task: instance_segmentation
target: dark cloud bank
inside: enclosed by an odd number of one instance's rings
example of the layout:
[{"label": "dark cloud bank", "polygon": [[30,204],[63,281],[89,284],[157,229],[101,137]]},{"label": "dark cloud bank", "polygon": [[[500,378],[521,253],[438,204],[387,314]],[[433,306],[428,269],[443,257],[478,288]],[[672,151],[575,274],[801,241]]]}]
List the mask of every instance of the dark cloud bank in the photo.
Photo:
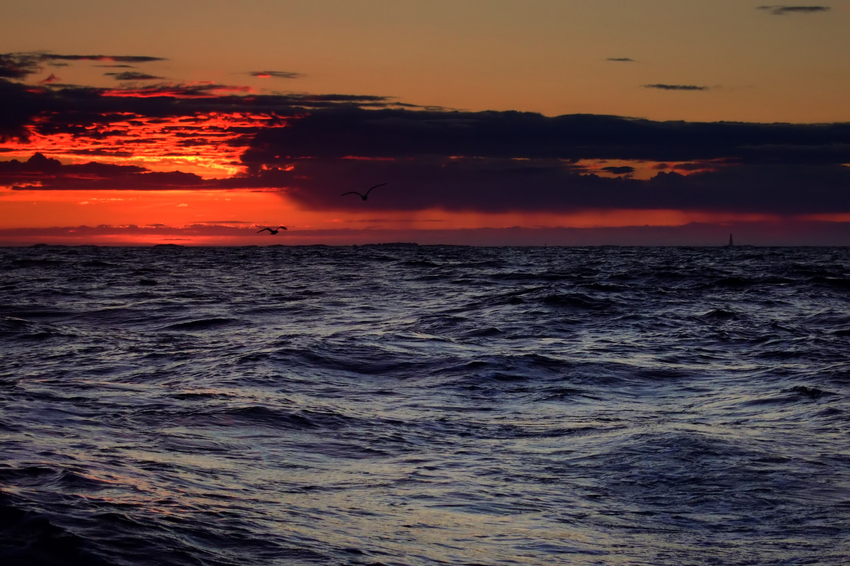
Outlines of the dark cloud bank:
[{"label": "dark cloud bank", "polygon": [[[447,210],[561,212],[589,209],[676,209],[787,215],[850,212],[850,128],[850,124],[780,124],[664,122],[599,115],[571,115],[552,117],[520,112],[463,112],[429,109],[405,109],[383,97],[339,95],[217,96],[211,85],[157,86],[136,97],[92,88],[33,87],[0,80],[0,136],[26,138],[28,126],[44,133],[68,133],[78,136],[92,135],[86,126],[99,124],[98,135],[109,137],[108,124],[127,120],[127,113],[146,118],[192,116],[213,112],[265,113],[276,118],[243,130],[241,139],[243,173],[229,179],[205,180],[185,172],[156,173],[139,168],[99,164],[67,165],[39,156],[24,162],[0,162],[0,185],[24,188],[70,189],[279,188],[304,205],[316,209],[345,209],[366,204],[357,199],[340,199],[340,193],[388,182],[367,204],[377,210],[414,210],[439,207]],[[634,179],[632,174],[642,161],[651,162],[658,172],[651,180]],[[598,164],[605,176],[596,175],[586,164],[586,160],[617,160],[617,164]],[[685,162],[676,169],[663,164]],[[696,170],[688,176],[675,172]]]},{"label": "dark cloud bank", "polygon": [[[292,195],[317,208],[337,206],[339,188],[393,181],[373,206],[400,209],[414,209],[438,206],[450,209],[501,211],[510,210],[562,211],[589,208],[665,208],[785,214],[850,211],[850,161],[850,124],[808,125],[774,124],[661,122],[594,115],[545,116],[514,112],[487,112],[475,113],[335,108],[312,113],[290,122],[289,127],[259,131],[241,160],[259,177],[289,176],[286,172],[267,169],[295,162]],[[583,160],[622,160],[658,162],[691,162],[691,169],[715,169],[686,176],[663,171],[650,180],[599,177],[578,164]],[[604,167],[609,173],[629,175],[629,165]]]},{"label": "dark cloud bank", "polygon": [[373,110],[344,106],[312,111],[289,121],[288,127],[267,129],[258,132],[242,160],[247,164],[265,164],[286,161],[291,158],[338,158],[349,156],[392,158],[427,156],[461,156],[485,158],[612,159],[675,161],[726,159],[758,163],[850,163],[850,124],[799,125],[722,122],[702,123],[676,121],[664,122],[599,115],[571,115],[548,117],[533,113],[511,112],[458,112],[393,109]]}]

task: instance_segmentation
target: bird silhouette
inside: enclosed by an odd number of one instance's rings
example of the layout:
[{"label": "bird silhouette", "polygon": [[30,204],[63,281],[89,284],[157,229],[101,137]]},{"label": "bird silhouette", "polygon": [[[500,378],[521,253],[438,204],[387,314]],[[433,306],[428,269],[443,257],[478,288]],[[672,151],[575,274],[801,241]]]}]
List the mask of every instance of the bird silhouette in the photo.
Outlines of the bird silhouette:
[{"label": "bird silhouette", "polygon": [[268,231],[271,235],[277,235],[281,228],[282,230],[286,230],[288,229],[284,226],[279,226],[279,227],[275,229],[269,228],[263,228],[256,233],[260,233],[264,231]]},{"label": "bird silhouette", "polygon": [[377,185],[373,186],[367,190],[365,194],[362,194],[356,191],[350,191],[342,194],[341,196],[347,196],[345,195],[355,194],[361,197],[362,201],[366,201],[371,191],[375,188],[386,185],[388,183],[382,183]]}]

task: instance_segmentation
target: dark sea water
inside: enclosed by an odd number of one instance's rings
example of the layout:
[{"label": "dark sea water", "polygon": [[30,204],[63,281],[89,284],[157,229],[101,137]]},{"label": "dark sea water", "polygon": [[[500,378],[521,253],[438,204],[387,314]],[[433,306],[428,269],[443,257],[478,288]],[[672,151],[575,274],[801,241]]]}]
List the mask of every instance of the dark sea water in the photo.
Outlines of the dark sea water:
[{"label": "dark sea water", "polygon": [[0,248],[0,555],[1,564],[220,565],[285,564],[723,564],[849,564],[850,548],[850,248],[506,248],[365,246],[361,247],[147,248],[50,247]]}]

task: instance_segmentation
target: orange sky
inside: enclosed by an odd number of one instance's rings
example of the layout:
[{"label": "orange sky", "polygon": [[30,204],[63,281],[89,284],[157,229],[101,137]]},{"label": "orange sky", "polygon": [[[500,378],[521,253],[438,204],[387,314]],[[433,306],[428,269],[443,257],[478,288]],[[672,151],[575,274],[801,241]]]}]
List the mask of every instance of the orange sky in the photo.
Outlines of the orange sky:
[{"label": "orange sky", "polygon": [[[142,4],[11,0],[0,5],[0,53],[144,55],[152,60],[143,63],[91,58],[41,59],[29,74],[8,81],[57,90],[66,85],[97,87],[104,98],[164,96],[171,87],[176,105],[187,88],[193,96],[225,101],[228,96],[323,93],[387,97],[389,102],[469,110],[515,110],[552,116],[583,113],[638,117],[656,120],[833,123],[850,121],[850,75],[845,71],[850,52],[850,2],[837,2],[809,14],[782,14],[759,8],[763,3],[737,0],[581,0],[395,2],[388,0],[293,2],[149,2]],[[404,210],[375,209],[353,196],[321,210],[295,197],[303,164],[292,162],[290,185],[251,189],[125,190],[120,178],[95,190],[38,190],[46,178],[39,173],[20,174],[0,189],[0,243],[26,243],[13,230],[83,226],[195,228],[185,242],[230,244],[269,242],[268,234],[254,234],[262,226],[288,225],[287,241],[309,242],[310,231],[359,230],[380,241],[382,231],[396,233],[482,228],[606,228],[622,226],[683,226],[690,223],[777,222],[786,216],[767,210],[711,211],[695,208],[631,207],[612,204],[568,211],[447,209],[436,206]],[[227,180],[247,173],[242,157],[258,129],[286,127],[287,119],[258,104],[256,110],[241,108],[163,115],[133,111],[75,128],[62,127],[62,113],[35,114],[21,135],[0,135],[0,161],[27,161],[36,151],[67,166],[89,163],[139,167],[153,173],[179,172],[200,181]],[[648,181],[664,169],[685,175],[726,167],[724,163],[631,159],[584,159],[571,164],[587,175]],[[794,216],[798,219],[847,220],[847,210],[823,210]],[[199,235],[197,226],[228,227],[232,232]],[[129,69],[142,79],[121,81],[115,78]],[[348,231],[335,240],[324,235],[319,240],[345,244]]]},{"label": "orange sky", "polygon": [[[403,102],[473,110],[524,110],[547,114],[598,113],[658,119],[823,122],[850,121],[850,77],[845,69],[850,52],[850,1],[830,1],[828,12],[777,16],[759,8],[764,0],[529,0],[523,1],[485,0],[449,1],[343,0],[303,1],[247,0],[236,5],[222,0],[147,1],[143,3],[47,0],[5,0],[0,7],[0,52],[47,50],[58,53],[139,53],[169,60],[145,66],[145,71],[172,81],[206,81],[271,90],[322,93],[354,93],[396,97]],[[104,76],[102,67],[47,68],[40,79],[54,73],[63,81],[106,86],[116,82]],[[706,85],[711,91],[687,93],[657,92],[641,86],[656,83]],[[247,73],[271,70],[300,73],[297,79],[253,78]],[[632,58],[630,63],[610,62],[608,58]]]}]

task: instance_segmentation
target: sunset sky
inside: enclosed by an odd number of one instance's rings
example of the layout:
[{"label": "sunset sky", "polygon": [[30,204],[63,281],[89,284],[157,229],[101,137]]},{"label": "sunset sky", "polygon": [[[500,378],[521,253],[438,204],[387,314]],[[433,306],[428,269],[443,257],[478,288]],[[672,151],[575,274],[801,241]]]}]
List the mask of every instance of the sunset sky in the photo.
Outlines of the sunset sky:
[{"label": "sunset sky", "polygon": [[[677,244],[720,245],[734,232],[737,242],[764,245],[850,245],[850,1],[780,4],[741,0],[497,0],[181,1],[5,0],[0,3],[0,245],[51,243],[112,245],[170,243],[216,245],[411,242],[458,244]],[[342,193],[381,184],[366,200]],[[275,236],[257,230],[281,225],[289,227]]]}]

